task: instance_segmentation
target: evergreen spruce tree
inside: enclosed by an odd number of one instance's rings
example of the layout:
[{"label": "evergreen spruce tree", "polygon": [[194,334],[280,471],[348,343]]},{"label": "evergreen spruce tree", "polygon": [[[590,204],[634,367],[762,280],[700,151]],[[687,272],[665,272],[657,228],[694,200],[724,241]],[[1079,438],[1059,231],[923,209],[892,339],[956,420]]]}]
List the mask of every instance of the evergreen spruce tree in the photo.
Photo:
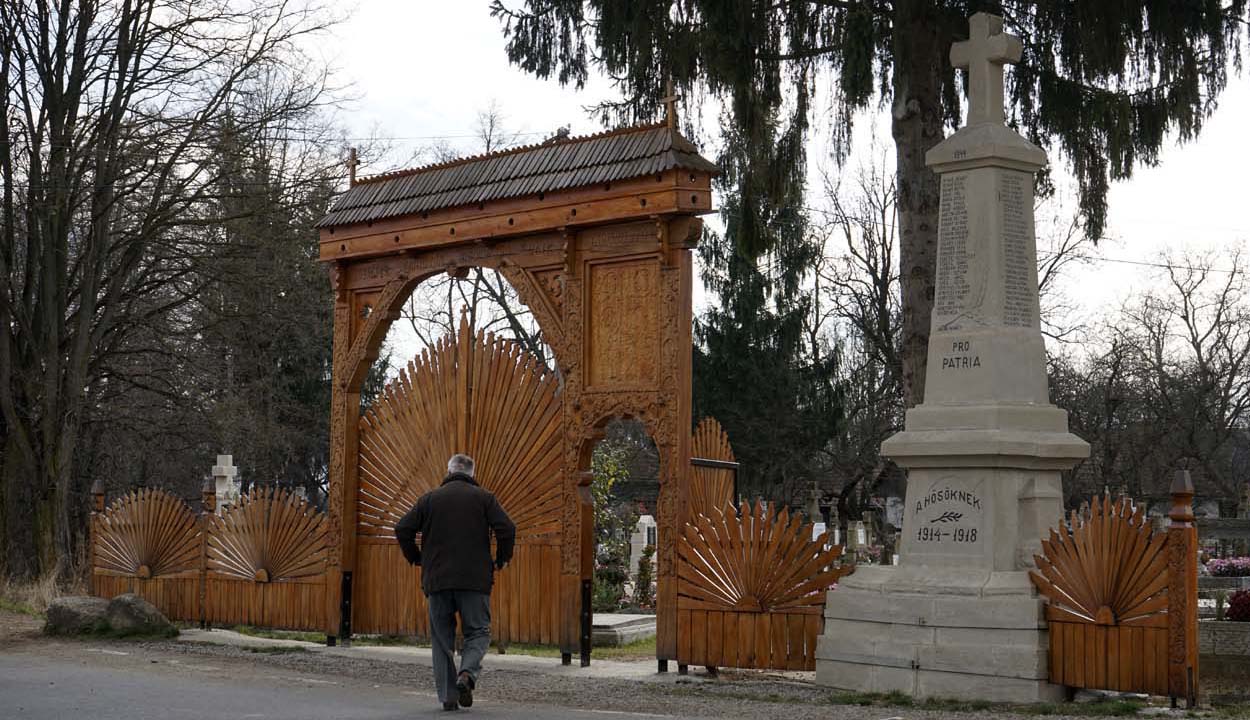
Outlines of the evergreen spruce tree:
[{"label": "evergreen spruce tree", "polygon": [[[1009,118],[1025,135],[1048,150],[1060,150],[1080,184],[1080,207],[1089,236],[1102,234],[1109,182],[1129,177],[1136,165],[1154,163],[1169,131],[1186,140],[1196,136],[1224,89],[1230,60],[1237,63],[1249,16],[1246,0],[1127,0],[1120,2],[932,0],[495,0],[491,12],[502,20],[510,59],[531,74],[581,86],[593,67],[614,79],[624,94],[621,103],[603,107],[605,117],[627,122],[655,116],[669,78],[686,93],[706,93],[722,100],[726,110],[723,190],[737,194],[740,218],[732,240],[747,259],[757,258],[782,237],[768,231],[768,208],[792,196],[810,120],[826,109],[810,104],[819,86],[829,87],[834,97],[832,129],[838,154],[846,154],[854,112],[882,101],[890,106],[897,153],[903,306],[903,377],[909,406],[922,400],[929,324],[933,300],[939,190],[935,175],[924,166],[924,155],[961,121],[960,95],[949,57],[950,43],[967,38],[969,14],[984,10],[1004,16],[1006,30],[1024,38],[1024,57],[1011,76]],[[797,143],[777,143],[776,118],[781,115]]]}]

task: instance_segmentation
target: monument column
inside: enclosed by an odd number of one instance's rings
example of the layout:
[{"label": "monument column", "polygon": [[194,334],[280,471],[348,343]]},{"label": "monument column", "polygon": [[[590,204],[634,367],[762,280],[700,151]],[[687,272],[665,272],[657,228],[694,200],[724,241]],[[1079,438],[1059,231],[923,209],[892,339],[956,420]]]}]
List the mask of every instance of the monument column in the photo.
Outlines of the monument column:
[{"label": "monument column", "polygon": [[901,691],[916,695],[1026,702],[1059,698],[1062,689],[1047,683],[1047,638],[1041,603],[1026,575],[1043,534],[1062,520],[1061,472],[1089,454],[1088,444],[1068,432],[1066,412],[1049,403],[1043,338],[1040,332],[1033,211],[1034,173],[1047,165],[1044,152],[1003,124],[1002,64],[1020,59],[1020,40],[1002,32],[1002,19],[981,12],[970,18],[970,38],[951,47],[952,64],[968,68],[969,124],[927,153],[927,164],[942,176],[935,305],[932,316],[924,403],[906,413],[905,430],[884,442],[881,453],[909,470],[899,567],[861,567],[827,597],[825,630],[817,652],[817,682],[864,691]]}]

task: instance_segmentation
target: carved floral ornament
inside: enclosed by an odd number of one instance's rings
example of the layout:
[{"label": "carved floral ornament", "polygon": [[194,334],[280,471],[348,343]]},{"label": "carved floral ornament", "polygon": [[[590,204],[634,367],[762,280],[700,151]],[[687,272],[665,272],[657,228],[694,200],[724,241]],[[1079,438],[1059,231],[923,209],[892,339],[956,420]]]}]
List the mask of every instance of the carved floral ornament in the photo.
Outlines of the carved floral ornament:
[{"label": "carved floral ornament", "polygon": [[119,497],[99,516],[94,535],[94,567],[99,570],[146,579],[197,570],[200,556],[200,533],[196,518],[185,502],[165,491],[153,489],[140,489]]},{"label": "carved floral ornament", "polygon": [[1135,506],[1128,497],[1115,501],[1105,496],[1095,499],[1085,514],[1072,512],[1068,526],[1061,525],[1057,534],[1052,528],[1049,538],[1042,541],[1043,553],[1034,557],[1038,569],[1030,572],[1030,578],[1046,601],[1048,619],[1108,625],[1157,625],[1164,622],[1168,606],[1168,575],[1167,532],[1154,532],[1142,506]]}]

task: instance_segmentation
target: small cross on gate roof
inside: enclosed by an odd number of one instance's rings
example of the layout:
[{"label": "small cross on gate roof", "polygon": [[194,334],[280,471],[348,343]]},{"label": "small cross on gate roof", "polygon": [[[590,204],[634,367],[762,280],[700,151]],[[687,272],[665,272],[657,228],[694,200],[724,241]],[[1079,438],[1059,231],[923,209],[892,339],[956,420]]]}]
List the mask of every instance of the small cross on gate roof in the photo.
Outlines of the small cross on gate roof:
[{"label": "small cross on gate roof", "polygon": [[968,69],[968,99],[969,105],[967,125],[988,122],[1004,123],[1003,64],[1018,62],[1022,55],[1022,43],[1018,37],[1003,33],[1003,21],[1001,17],[983,13],[975,13],[969,20],[969,40],[955,43],[951,46],[950,61],[955,67]]},{"label": "small cross on gate roof", "polygon": [[671,77],[666,84],[666,96],[660,99],[665,104],[666,114],[666,122],[668,129],[673,130],[676,124],[676,103],[679,98],[674,92]]}]

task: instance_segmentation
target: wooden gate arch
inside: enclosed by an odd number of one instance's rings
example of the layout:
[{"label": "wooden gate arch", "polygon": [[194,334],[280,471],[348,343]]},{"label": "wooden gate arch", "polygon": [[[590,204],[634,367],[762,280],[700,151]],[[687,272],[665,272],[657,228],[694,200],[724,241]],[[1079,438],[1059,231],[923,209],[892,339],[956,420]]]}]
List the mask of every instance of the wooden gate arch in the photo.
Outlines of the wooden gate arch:
[{"label": "wooden gate arch", "polygon": [[718,169],[677,132],[672,121],[666,124],[639,126],[578,138],[571,138],[355,181],[320,222],[320,259],[329,266],[335,294],[328,517],[331,574],[327,596],[328,637],[350,637],[355,583],[360,545],[374,542],[360,532],[362,514],[373,511],[360,503],[363,482],[361,456],[360,388],[389,326],[417,283],[438,273],[461,275],[471,267],[495,268],[503,274],[535,316],[556,359],[560,383],[559,582],[549,595],[557,608],[555,638],[568,661],[576,651],[589,662],[588,601],[593,558],[586,452],[604,418],[619,415],[644,418],[660,453],[657,655],[661,662],[676,658],[677,540],[684,520],[690,451],[691,403],[692,251],[701,235],[700,215],[712,211],[710,181]]}]

